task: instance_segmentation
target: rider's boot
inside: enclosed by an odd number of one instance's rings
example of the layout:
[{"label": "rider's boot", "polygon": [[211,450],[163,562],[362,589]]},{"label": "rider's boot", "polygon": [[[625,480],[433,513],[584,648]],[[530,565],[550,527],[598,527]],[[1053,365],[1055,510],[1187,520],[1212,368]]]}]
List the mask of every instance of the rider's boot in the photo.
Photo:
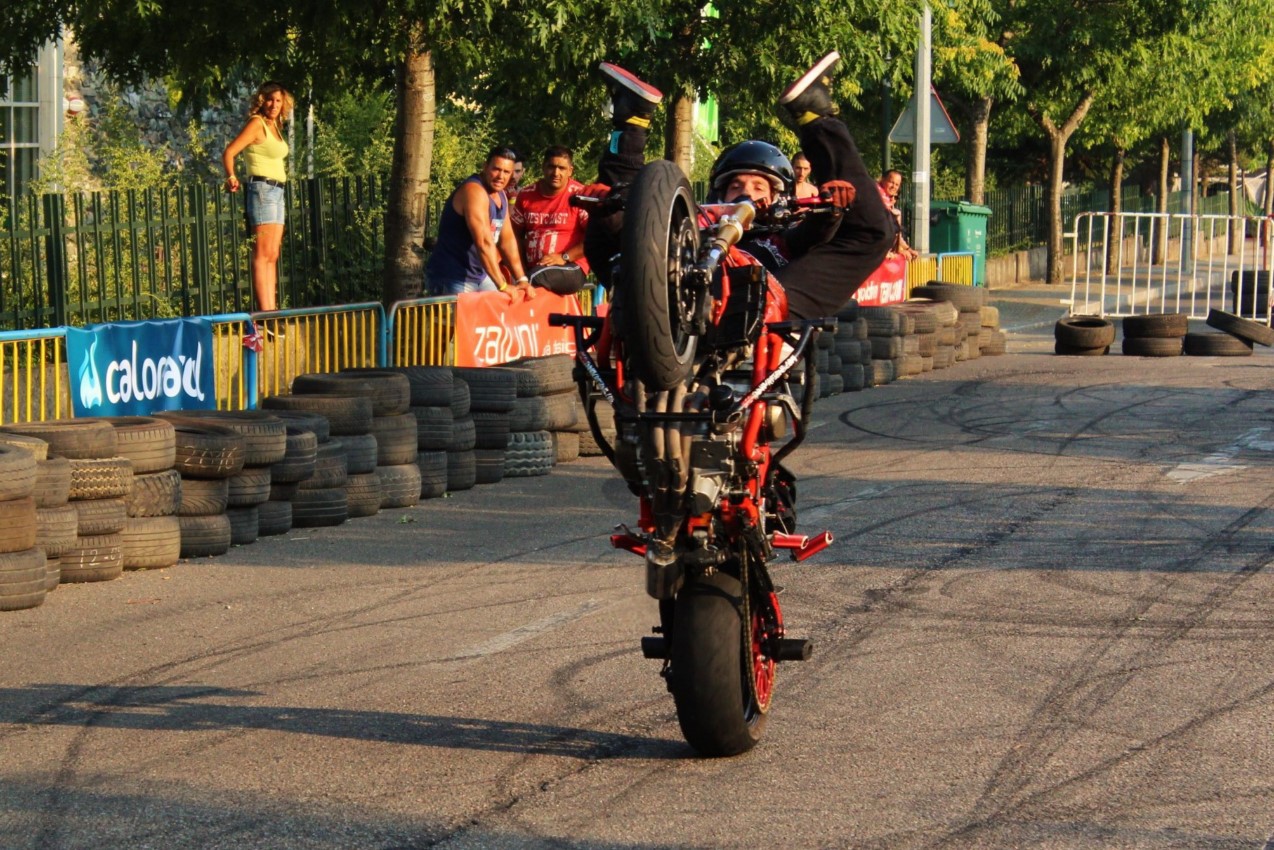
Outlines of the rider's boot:
[{"label": "rider's boot", "polygon": [[662,100],[662,93],[627,70],[612,63],[603,62],[599,66],[599,71],[607,78],[612,100],[612,123],[615,130],[624,130],[632,128],[648,129],[655,109]]},{"label": "rider's boot", "polygon": [[840,54],[833,50],[815,63],[799,78],[787,88],[779,98],[780,113],[790,120],[795,126],[799,127],[821,118],[838,114],[838,108],[831,98],[829,90],[831,82],[829,72],[840,61]]}]

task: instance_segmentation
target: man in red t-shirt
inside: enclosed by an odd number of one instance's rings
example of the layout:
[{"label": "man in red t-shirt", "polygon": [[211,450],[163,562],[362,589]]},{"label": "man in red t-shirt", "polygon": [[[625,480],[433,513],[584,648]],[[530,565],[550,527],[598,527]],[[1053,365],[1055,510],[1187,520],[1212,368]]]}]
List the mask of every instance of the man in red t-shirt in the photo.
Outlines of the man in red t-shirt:
[{"label": "man in red t-shirt", "polygon": [[569,206],[569,198],[584,189],[584,185],[573,179],[573,154],[567,147],[551,146],[545,150],[542,164],[543,178],[520,191],[511,213],[511,221],[523,248],[523,253],[528,266],[577,263],[587,275],[589,267],[584,255],[583,241],[588,217],[586,211]]}]

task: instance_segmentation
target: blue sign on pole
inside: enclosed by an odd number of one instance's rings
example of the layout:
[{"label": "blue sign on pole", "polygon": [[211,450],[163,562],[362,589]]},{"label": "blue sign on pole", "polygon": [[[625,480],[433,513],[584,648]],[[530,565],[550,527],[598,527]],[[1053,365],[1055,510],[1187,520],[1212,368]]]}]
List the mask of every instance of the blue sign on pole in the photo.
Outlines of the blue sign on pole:
[{"label": "blue sign on pole", "polygon": [[73,409],[76,416],[97,416],[146,415],[158,410],[197,409],[215,406],[215,396],[211,323],[204,318],[99,324],[82,329],[67,328],[66,340]]}]

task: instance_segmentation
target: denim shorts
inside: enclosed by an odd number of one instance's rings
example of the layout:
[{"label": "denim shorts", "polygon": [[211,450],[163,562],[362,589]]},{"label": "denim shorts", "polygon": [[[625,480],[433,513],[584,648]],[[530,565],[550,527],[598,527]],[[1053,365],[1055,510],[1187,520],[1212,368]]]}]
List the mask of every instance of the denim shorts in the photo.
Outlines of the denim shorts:
[{"label": "denim shorts", "polygon": [[249,226],[256,226],[266,224],[285,224],[285,188],[258,181],[246,182],[246,215]]}]

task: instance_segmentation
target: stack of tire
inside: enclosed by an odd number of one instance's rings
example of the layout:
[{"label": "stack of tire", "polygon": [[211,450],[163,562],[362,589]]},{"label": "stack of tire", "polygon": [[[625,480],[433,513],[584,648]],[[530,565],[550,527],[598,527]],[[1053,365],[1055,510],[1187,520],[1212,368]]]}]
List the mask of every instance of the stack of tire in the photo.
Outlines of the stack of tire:
[{"label": "stack of tire", "polygon": [[[951,302],[916,298],[903,303],[904,307],[908,305],[919,305],[925,309],[935,318],[937,326],[933,338],[932,368],[936,370],[948,368],[956,362],[957,347],[961,345],[960,334],[963,330],[958,323],[960,313]],[[921,348],[927,350],[929,344],[922,341]]]},{"label": "stack of tire", "polygon": [[200,422],[192,419],[174,418],[169,420],[174,430],[175,457],[174,469],[180,476],[177,518],[180,531],[180,557],[188,558],[224,555],[231,547],[232,531],[229,518],[226,514],[229,498],[229,479],[243,470],[246,443],[235,430],[210,422]]},{"label": "stack of tire", "polygon": [[897,305],[895,309],[912,319],[912,333],[904,339],[903,376],[909,376],[932,371],[935,367],[936,354],[938,347],[938,330],[940,322],[935,302],[906,301]]},{"label": "stack of tire", "polygon": [[191,410],[159,414],[170,421],[190,421],[200,425],[217,425],[239,435],[243,442],[243,466],[238,472],[228,477],[226,516],[230,524],[232,545],[247,545],[255,542],[260,535],[260,506],[271,499],[272,467],[283,462],[287,454],[287,426],[282,420],[264,411]]},{"label": "stack of tire", "polygon": [[[374,412],[373,401],[366,386],[357,387],[351,377],[339,386],[342,392],[324,393],[304,393],[267,397],[260,402],[263,409],[299,427],[314,431],[317,441],[313,474],[297,483],[295,488],[272,489],[271,500],[291,499],[293,528],[327,527],[343,524],[349,517],[348,483],[350,447],[354,448],[356,468],[375,470],[376,448],[374,438],[370,437]],[[312,420],[307,427],[306,417],[317,417],[322,423]]]},{"label": "stack of tire", "polygon": [[69,466],[69,503],[77,515],[77,534],[74,544],[61,553],[60,583],[104,581],[119,577],[123,569],[121,533],[127,518],[126,497],[131,493],[133,475],[130,460],[119,455],[116,429],[107,421],[100,419],[66,419],[5,425],[4,431],[38,438],[46,442],[49,456],[66,458]]},{"label": "stack of tire", "polygon": [[967,285],[932,281],[927,284],[913,288],[911,295],[916,298],[950,302],[959,313],[956,322],[955,360],[959,361],[978,358],[982,354],[980,343],[983,322],[982,309],[985,303],[985,290]]},{"label": "stack of tire", "polygon": [[1006,350],[1006,335],[1000,328],[999,309],[993,305],[984,304],[980,310],[981,324],[979,335],[979,351],[982,356],[994,356],[1003,355]]},{"label": "stack of tire", "polygon": [[1065,356],[1101,356],[1107,354],[1115,337],[1115,327],[1110,321],[1098,316],[1073,315],[1064,317],[1056,322],[1054,329],[1055,343],[1055,354]]},{"label": "stack of tire", "polygon": [[319,442],[330,440],[330,427],[324,416],[296,411],[272,411],[269,413],[284,422],[286,429],[286,446],[284,458],[270,468],[270,488],[268,500],[258,505],[258,528],[260,536],[274,536],[287,533],[294,525],[292,501],[302,482],[313,478],[317,464]]},{"label": "stack of tire", "polygon": [[867,375],[872,360],[867,321],[859,316],[859,308],[856,302],[852,302],[837,313],[838,324],[832,343],[832,354],[839,365],[842,391],[858,391],[868,386]]},{"label": "stack of tire", "polygon": [[1230,286],[1235,315],[1258,318],[1262,324],[1270,311],[1271,272],[1248,270],[1241,272],[1237,271],[1232,272]]},{"label": "stack of tire", "polygon": [[[1206,333],[1188,333],[1184,340],[1185,353],[1192,355],[1227,356],[1249,356],[1252,352],[1254,343],[1269,347],[1274,345],[1274,330],[1269,325],[1211,308],[1206,319],[1206,324],[1222,332],[1218,334]],[[1268,272],[1265,280],[1268,287]]]},{"label": "stack of tire", "polygon": [[914,318],[890,307],[860,307],[859,314],[867,322],[869,343],[872,359],[872,369],[868,381],[871,386],[879,386],[890,383],[903,375],[904,338],[914,331]]},{"label": "stack of tire", "polygon": [[34,496],[37,476],[37,458],[30,449],[0,442],[0,611],[22,610],[35,607],[43,603],[49,588],[50,572],[45,551],[37,545],[37,508]]},{"label": "stack of tire", "polygon": [[[592,408],[597,419],[602,436],[610,445],[614,445],[617,435],[614,419],[614,408],[598,393],[591,393],[588,403]],[[584,427],[579,431],[580,457],[595,457],[605,455],[594,436],[585,410],[581,409],[580,418]]]},{"label": "stack of tire", "polygon": [[1122,353],[1129,356],[1160,357],[1180,356],[1183,352],[1183,342],[1188,329],[1188,317],[1182,313],[1163,313],[1129,316],[1122,318]]},{"label": "stack of tire", "polygon": [[833,334],[825,333],[819,333],[814,339],[814,353],[816,360],[816,368],[819,378],[819,389],[818,398],[825,398],[842,393],[845,389],[841,369],[843,364],[841,359],[835,351],[835,340]]},{"label": "stack of tire", "polygon": [[580,399],[577,385],[574,379],[574,359],[570,355],[558,354],[521,358],[502,365],[518,370],[518,399],[540,398],[544,412],[544,428],[550,433],[554,464],[573,462],[580,457],[580,431],[588,427],[586,417],[580,409]]},{"label": "stack of tire", "polygon": [[339,377],[363,382],[371,386],[373,402],[373,414],[370,433],[376,440],[375,466],[365,479],[358,473],[352,473],[348,488],[350,517],[375,515],[381,508],[412,507],[420,500],[420,470],[418,466],[418,421],[411,411],[414,390],[410,377],[395,370],[359,368],[340,372]]},{"label": "stack of tire", "polygon": [[465,399],[456,398],[452,412],[462,403],[468,406],[468,414],[473,423],[474,483],[479,484],[493,484],[503,480],[514,411],[517,401],[518,372],[504,367],[453,367],[451,373],[456,384],[466,387]]},{"label": "stack of tire", "polygon": [[[555,430],[572,427],[576,424],[578,398],[571,374],[572,366],[567,366],[563,377],[563,356],[525,358],[500,366],[514,375],[516,398],[509,416],[509,434],[505,452],[504,477],[530,477],[550,474],[558,455],[558,445],[554,437]],[[574,456],[578,458],[578,433],[571,433],[574,440]],[[571,437],[561,441],[564,451],[569,454]]]},{"label": "stack of tire", "polygon": [[[409,414],[414,419],[417,452],[413,464],[415,473],[399,466],[382,470],[382,507],[406,507],[425,499],[442,497],[447,491],[448,466],[447,447],[452,444],[455,415],[452,404],[465,408],[469,397],[468,387],[458,388],[450,366],[415,366],[411,367],[391,367],[386,370],[404,376],[409,384]],[[415,501],[410,501],[407,489],[414,486]]]},{"label": "stack of tire", "polygon": [[[74,508],[69,505],[70,474],[69,462],[66,458],[48,455],[48,443],[38,438],[0,430],[0,445],[9,446],[30,453],[35,463],[35,483],[31,495],[35,504],[36,546],[44,552],[46,573],[46,591],[52,592],[60,582],[61,554],[75,547],[78,531],[78,516]],[[9,561],[9,566],[13,567],[15,558],[19,568],[30,569],[25,563],[30,556],[0,558]],[[19,468],[16,479],[20,482],[22,475]],[[11,469],[16,461],[9,460],[8,464]]]},{"label": "stack of tire", "polygon": [[176,433],[172,424],[159,418],[137,416],[106,418],[116,431],[118,455],[129,460],[133,474],[131,492],[125,497],[126,517],[121,533],[122,566],[126,569],[150,569],[176,566],[181,554],[181,527],[177,516],[181,501],[181,475],[174,467],[176,459]]}]

